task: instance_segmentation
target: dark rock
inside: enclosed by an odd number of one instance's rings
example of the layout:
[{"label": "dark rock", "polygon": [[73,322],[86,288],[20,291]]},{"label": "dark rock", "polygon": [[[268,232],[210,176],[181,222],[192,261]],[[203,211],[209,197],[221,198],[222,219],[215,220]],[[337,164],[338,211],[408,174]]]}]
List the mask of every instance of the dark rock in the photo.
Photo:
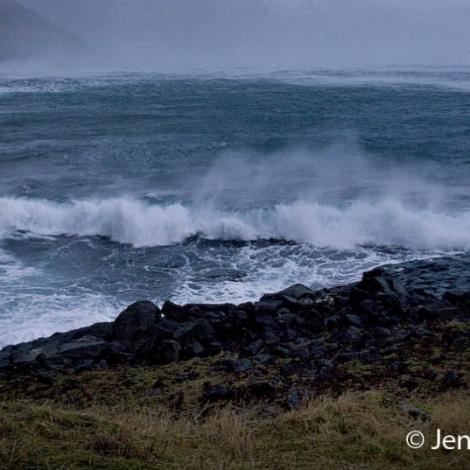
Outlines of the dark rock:
[{"label": "dark rock", "polygon": [[401,375],[406,373],[408,369],[408,365],[406,362],[402,361],[394,361],[394,362],[390,364],[389,369],[391,372]]},{"label": "dark rock", "polygon": [[368,351],[363,351],[358,354],[358,359],[362,362],[366,364],[370,364],[378,362],[381,360],[381,357],[377,350],[370,350]]},{"label": "dark rock", "polygon": [[291,286],[284,290],[274,294],[268,294],[264,295],[261,299],[262,302],[275,300],[280,302],[290,304],[296,306],[302,306],[306,307],[314,304],[314,300],[315,294],[312,290],[305,286],[301,284],[298,284]]},{"label": "dark rock", "polygon": [[182,353],[181,355],[182,359],[190,359],[196,357],[202,357],[208,354],[204,347],[200,342],[190,336],[189,338],[185,339],[182,345]]},{"label": "dark rock", "polygon": [[226,360],[221,360],[216,363],[215,366],[216,369],[226,371],[224,372],[246,373],[250,372],[253,368],[253,362],[247,359],[243,359],[235,360],[228,359]]},{"label": "dark rock", "polygon": [[166,364],[174,362],[178,362],[180,360],[182,348],[179,342],[175,340],[164,340],[160,345],[156,354],[156,362],[162,364]]},{"label": "dark rock", "polygon": [[430,414],[425,412],[419,408],[408,404],[403,404],[400,406],[400,410],[405,414],[415,419],[416,420],[428,421],[432,419],[432,417]]},{"label": "dark rock", "polygon": [[348,328],[340,334],[340,340],[345,342],[348,343],[355,344],[357,345],[361,343],[363,339],[363,331],[358,328],[354,326],[351,326]]},{"label": "dark rock", "polygon": [[358,328],[362,327],[362,322],[361,318],[357,315],[353,314],[347,314],[346,316],[346,320],[348,324]]},{"label": "dark rock", "polygon": [[373,335],[374,333],[376,337],[382,339],[389,338],[391,335],[392,334],[390,329],[378,326],[373,329]]},{"label": "dark rock", "polygon": [[462,336],[455,338],[450,345],[453,350],[458,352],[462,352],[470,348],[470,342],[469,338]]},{"label": "dark rock", "polygon": [[263,348],[264,344],[262,340],[258,339],[259,340],[254,341],[243,348],[241,349],[240,353],[240,357],[249,357],[254,356],[260,352]]},{"label": "dark rock", "polygon": [[189,319],[181,306],[175,304],[169,300],[164,302],[162,309],[162,313],[165,318],[178,322],[183,322]]},{"label": "dark rock", "polygon": [[430,368],[428,368],[423,371],[422,377],[425,379],[433,381],[438,377],[438,375],[436,371]]},{"label": "dark rock", "polygon": [[181,341],[183,341],[190,338],[198,341],[203,344],[208,344],[214,342],[216,342],[218,338],[216,332],[211,324],[205,319],[201,317],[201,319],[194,320],[184,323],[178,328],[174,334],[175,338]]},{"label": "dark rock", "polygon": [[149,390],[149,395],[155,397],[159,397],[163,395],[164,390],[166,387],[164,382],[162,378],[160,376]]},{"label": "dark rock", "polygon": [[328,359],[323,359],[318,361],[317,362],[317,367],[318,371],[317,373],[319,378],[322,379],[329,379],[333,376],[335,368],[335,366],[334,362]]},{"label": "dark rock", "polygon": [[126,351],[130,351],[136,354],[145,356],[153,349],[156,338],[156,328],[160,318],[160,310],[151,302],[142,301],[132,304],[117,317],[113,324],[113,330],[114,336],[120,343],[124,345]]},{"label": "dark rock", "polygon": [[203,386],[203,393],[201,399],[202,402],[207,403],[219,401],[227,401],[231,400],[235,398],[235,390],[231,387],[224,384],[219,384],[213,385],[207,381]]},{"label": "dark rock", "polygon": [[253,359],[259,364],[266,365],[272,365],[276,363],[276,358],[272,355],[268,353],[261,353],[256,355]]},{"label": "dark rock", "polygon": [[466,383],[464,379],[463,378],[462,374],[459,374],[452,370],[449,370],[445,375],[442,382],[441,387],[444,390],[459,388],[466,388]]},{"label": "dark rock", "polygon": [[400,381],[400,385],[403,389],[404,388],[410,392],[414,391],[419,388],[421,384],[420,381],[412,377]]},{"label": "dark rock", "polygon": [[274,396],[275,392],[275,386],[273,382],[266,380],[262,380],[254,379],[246,386],[246,395],[250,397],[257,398],[269,398]]},{"label": "dark rock", "polygon": [[263,315],[274,315],[279,308],[283,305],[282,301],[276,300],[263,300],[254,304],[255,314],[256,316]]},{"label": "dark rock", "polygon": [[165,339],[172,339],[179,326],[179,323],[172,320],[166,318],[162,318],[158,323],[156,327],[156,341],[162,341]]},{"label": "dark rock", "polygon": [[337,315],[333,315],[328,317],[324,320],[324,326],[330,331],[339,328],[341,320],[339,316]]},{"label": "dark rock", "polygon": [[288,377],[292,376],[296,374],[298,375],[299,374],[304,370],[305,366],[297,360],[294,360],[287,363],[282,364],[279,369],[280,373],[283,377]]},{"label": "dark rock", "polygon": [[[152,302],[138,302],[130,306],[112,323],[102,323],[5,348],[0,351],[0,375],[7,378],[38,372],[49,374],[111,367],[121,364],[143,365],[156,362],[165,363],[196,357],[212,356],[224,351],[239,354],[241,361],[232,363],[233,372],[255,374],[283,361],[277,359],[292,357],[298,359],[279,366],[283,377],[333,378],[343,371],[333,368],[337,362],[361,361],[369,364],[385,362],[391,374],[402,375],[407,371],[403,359],[412,349],[421,354],[432,352],[431,362],[441,364],[468,350],[470,335],[457,326],[470,320],[470,255],[459,255],[450,257],[385,266],[364,274],[360,283],[313,292],[305,286],[296,285],[277,293],[267,294],[257,304],[191,304],[180,306],[166,301],[161,312]],[[426,378],[424,372],[415,372],[417,377],[402,377],[401,384],[410,390]],[[463,378],[450,372],[443,381],[442,389],[463,386]],[[327,363],[334,358],[333,367]]]},{"label": "dark rock", "polygon": [[291,356],[292,352],[291,349],[281,345],[277,345],[272,351],[275,356],[285,358]]}]

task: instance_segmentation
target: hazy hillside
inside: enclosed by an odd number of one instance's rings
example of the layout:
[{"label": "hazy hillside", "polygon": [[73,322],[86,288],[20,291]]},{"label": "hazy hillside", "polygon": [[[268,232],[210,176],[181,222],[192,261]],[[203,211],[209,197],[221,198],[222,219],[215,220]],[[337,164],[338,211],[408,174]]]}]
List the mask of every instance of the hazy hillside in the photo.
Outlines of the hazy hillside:
[{"label": "hazy hillside", "polygon": [[51,58],[63,60],[69,52],[80,47],[80,41],[72,35],[62,30],[37,14],[21,5],[14,0],[0,0],[0,61],[29,59],[34,58]]}]

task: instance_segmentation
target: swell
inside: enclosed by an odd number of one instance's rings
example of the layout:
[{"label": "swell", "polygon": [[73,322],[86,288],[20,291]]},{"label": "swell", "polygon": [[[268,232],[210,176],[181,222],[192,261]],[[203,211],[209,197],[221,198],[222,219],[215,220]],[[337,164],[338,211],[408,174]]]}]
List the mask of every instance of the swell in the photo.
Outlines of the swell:
[{"label": "swell", "polygon": [[213,240],[240,240],[277,239],[337,248],[349,248],[360,245],[390,245],[421,249],[456,249],[467,250],[470,246],[470,210],[456,213],[411,207],[396,199],[390,198],[377,201],[357,201],[342,207],[301,200],[290,204],[281,204],[268,208],[239,211],[217,210],[208,206],[191,207],[178,203],[167,205],[151,204],[132,198],[92,199],[61,203],[44,200],[0,197],[0,238],[9,238],[20,232],[26,232],[26,236],[54,236],[63,235],[108,237],[114,241],[139,247],[146,246],[160,246],[179,243],[194,235]]}]

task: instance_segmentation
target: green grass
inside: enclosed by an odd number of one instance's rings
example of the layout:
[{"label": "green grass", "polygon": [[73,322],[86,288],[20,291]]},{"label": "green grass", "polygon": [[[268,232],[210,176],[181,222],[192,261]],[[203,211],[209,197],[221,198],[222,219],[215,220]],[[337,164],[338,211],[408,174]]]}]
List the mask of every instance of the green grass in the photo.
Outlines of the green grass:
[{"label": "green grass", "polygon": [[[12,381],[0,381],[0,469],[205,469],[351,469],[424,469],[470,468],[470,451],[433,451],[428,449],[412,450],[405,445],[406,434],[412,430],[420,430],[431,440],[437,428],[448,434],[470,434],[470,395],[465,388],[442,393],[440,383],[447,370],[455,367],[470,384],[469,355],[467,351],[449,354],[434,362],[424,352],[406,355],[411,373],[417,377],[431,366],[438,376],[435,380],[422,380],[422,386],[411,392],[400,386],[401,376],[390,375],[383,364],[366,365],[353,361],[341,365],[337,371],[340,382],[316,395],[296,411],[286,411],[280,396],[270,402],[232,403],[205,408],[200,400],[204,382],[230,383],[235,387],[244,387],[251,377],[214,370],[213,365],[221,356],[156,367],[125,367],[58,376],[50,385],[29,377],[19,377]],[[416,421],[404,412],[403,402],[432,415],[431,421]],[[197,378],[181,383],[175,380],[179,373],[192,369],[199,374]],[[279,365],[263,366],[262,375],[266,378],[279,375]],[[184,392],[183,406],[175,407],[174,396]],[[165,385],[155,394],[155,382]],[[294,387],[309,385],[302,380]]]},{"label": "green grass", "polygon": [[257,407],[241,409],[227,405],[199,422],[184,416],[177,416],[157,407],[141,406],[125,411],[120,407],[97,405],[80,409],[73,406],[49,401],[25,400],[8,400],[0,403],[0,467],[6,469],[79,469],[92,468],[115,469],[267,469],[319,468],[326,465],[332,468],[420,468],[425,469],[452,468],[467,468],[470,464],[470,451],[455,451],[409,450],[405,444],[405,436],[410,430],[418,429],[431,438],[438,426],[447,433],[467,433],[470,420],[470,397],[466,391],[460,391],[422,400],[421,407],[434,411],[432,421],[426,422],[416,421],[403,413],[396,399],[388,399],[380,392],[361,392],[349,393],[336,398],[329,397],[317,398],[299,410],[262,417]]}]

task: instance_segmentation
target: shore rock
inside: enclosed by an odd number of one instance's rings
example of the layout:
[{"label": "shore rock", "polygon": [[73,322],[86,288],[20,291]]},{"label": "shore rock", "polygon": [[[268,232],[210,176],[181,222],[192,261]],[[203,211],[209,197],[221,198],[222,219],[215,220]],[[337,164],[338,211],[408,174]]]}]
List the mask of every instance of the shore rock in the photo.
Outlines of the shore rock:
[{"label": "shore rock", "polygon": [[[299,374],[326,381],[334,373],[336,365],[347,360],[357,360],[366,364],[380,362],[383,356],[399,353],[401,344],[418,341],[431,343],[435,340],[428,328],[440,322],[449,321],[469,323],[470,317],[470,256],[462,255],[379,267],[365,273],[360,281],[351,285],[315,291],[298,284],[277,293],[263,295],[259,302],[236,305],[228,304],[194,304],[179,306],[167,300],[161,310],[149,301],[133,303],[119,315],[114,322],[103,323],[4,348],[0,352],[0,375],[10,377],[21,373],[78,371],[121,364],[162,364],[199,357],[214,356],[225,350],[237,354],[242,360],[220,365],[241,373],[248,373],[254,368],[282,360],[285,375]],[[452,332],[445,335],[445,349],[455,353],[465,348],[469,340],[467,333]],[[459,379],[449,374],[442,387],[463,386]],[[389,368],[400,373],[401,369],[389,363]],[[208,389],[206,399],[213,393]]]}]

